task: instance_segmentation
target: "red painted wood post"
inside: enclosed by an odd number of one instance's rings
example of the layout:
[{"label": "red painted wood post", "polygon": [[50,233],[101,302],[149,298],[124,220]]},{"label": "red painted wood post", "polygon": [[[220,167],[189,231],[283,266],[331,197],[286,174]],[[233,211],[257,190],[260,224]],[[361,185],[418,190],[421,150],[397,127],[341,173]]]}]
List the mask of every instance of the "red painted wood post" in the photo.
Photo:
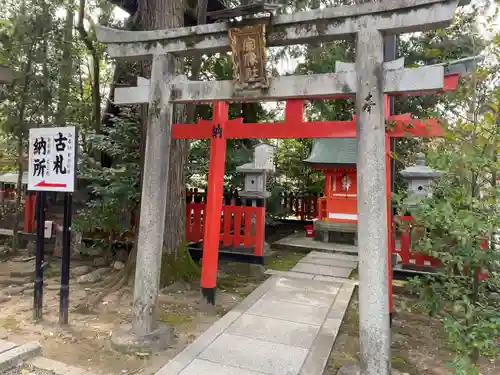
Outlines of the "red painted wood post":
[{"label": "red painted wood post", "polygon": [[34,231],[35,221],[35,212],[36,200],[36,196],[35,194],[31,194],[31,195],[27,193],[25,197],[24,218],[24,232],[28,233],[32,233]]},{"label": "red painted wood post", "polygon": [[255,207],[255,232],[254,251],[254,255],[260,257],[264,256],[265,230],[265,204],[264,207]]},{"label": "red painted wood post", "polygon": [[241,229],[243,224],[242,220],[243,212],[243,207],[245,206],[235,206],[234,209],[234,234],[232,238],[233,242],[233,246],[237,247],[241,246],[241,245],[243,238],[241,233]]},{"label": "red painted wood post", "polygon": [[186,206],[186,238],[189,243],[191,241],[192,221],[192,214],[191,216],[192,209],[190,203],[187,203]]},{"label": "red painted wood post", "polygon": [[400,240],[400,255],[402,259],[402,264],[409,264],[411,257],[411,249],[410,251],[411,243],[411,231],[412,227],[411,222],[411,216],[400,216],[399,218],[401,221],[403,227]]},{"label": "red painted wood post", "polygon": [[28,194],[25,195],[24,204],[24,232],[29,233],[31,232],[31,216],[32,218],[31,211],[31,196]]},{"label": "red painted wood post", "polygon": [[224,217],[224,222],[222,238],[223,246],[229,246],[232,242],[231,228],[233,220],[233,213],[232,209],[233,205],[226,205],[223,207]]},{"label": "red painted wood post", "polygon": [[252,235],[252,216],[254,213],[253,207],[244,207],[244,218],[243,223],[244,232],[243,243],[245,248],[249,248],[253,246],[254,244],[254,238]]},{"label": "red painted wood post", "polygon": [[216,102],[213,108],[213,118],[214,130],[218,128],[218,134],[212,134],[210,149],[210,159],[208,179],[208,188],[206,210],[204,214],[204,232],[202,265],[201,284],[202,293],[204,297],[209,304],[215,305],[215,295],[218,265],[218,258],[221,223],[221,216],[223,192],[223,186],[226,151],[226,141],[224,131],[224,127],[228,119],[228,104],[225,102]]}]

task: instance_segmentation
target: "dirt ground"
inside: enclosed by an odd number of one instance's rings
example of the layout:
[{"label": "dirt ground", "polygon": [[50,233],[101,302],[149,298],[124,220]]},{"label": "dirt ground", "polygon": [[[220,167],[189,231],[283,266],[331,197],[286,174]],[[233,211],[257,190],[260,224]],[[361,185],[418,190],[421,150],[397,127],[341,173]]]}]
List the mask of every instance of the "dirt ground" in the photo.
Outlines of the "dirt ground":
[{"label": "dirt ground", "polygon": [[[394,311],[393,327],[392,364],[394,369],[413,375],[452,375],[456,372],[447,366],[454,358],[453,352],[447,348],[445,340],[445,333],[440,322],[421,313],[405,311],[400,307],[403,300],[408,304],[414,302],[410,298],[401,294],[395,294],[394,299],[395,313]],[[345,365],[359,363],[359,326],[358,297],[356,291],[345,316],[327,365],[324,375],[336,375],[339,368]],[[481,375],[498,375],[500,371],[500,358],[495,361],[482,360],[481,365]]]},{"label": "dirt ground", "polygon": [[[0,338],[21,344],[31,341],[39,341],[43,349],[43,355],[49,358],[86,369],[100,375],[153,374],[202,333],[217,320],[241,301],[261,283],[265,280],[266,276],[254,272],[246,265],[222,262],[218,282],[217,307],[212,311],[208,312],[200,306],[199,282],[165,290],[159,297],[159,320],[174,326],[177,338],[175,345],[163,353],[144,358],[134,355],[123,355],[111,349],[109,337],[114,329],[124,323],[130,323],[133,292],[131,286],[109,295],[97,307],[94,314],[83,314],[72,310],[86,299],[89,294],[96,292],[92,284],[78,284],[73,276],[70,282],[70,326],[62,327],[58,324],[60,269],[60,259],[46,256],[43,321],[35,325],[32,318],[34,258],[25,253],[0,258]],[[271,243],[302,228],[281,224],[266,230],[266,242]],[[88,266],[93,270],[92,261],[72,260],[72,270],[82,266]],[[277,265],[281,263],[287,264],[291,261],[274,254],[271,258],[271,264]],[[104,279],[113,277],[115,271],[111,268],[103,274]],[[299,257],[293,256],[295,263]]]},{"label": "dirt ground", "polygon": [[[84,301],[89,293],[93,292],[92,284],[81,285],[71,280],[70,298],[70,323],[68,327],[61,327],[58,323],[59,297],[59,278],[56,272],[47,271],[48,276],[44,290],[43,322],[34,325],[32,317],[33,293],[32,271],[34,267],[34,260],[20,261],[4,260],[0,265],[0,299],[1,303],[0,330],[0,337],[19,344],[31,341],[39,341],[43,347],[43,356],[72,365],[78,366],[102,375],[125,375],[141,369],[141,374],[152,374],[202,333],[221,316],[231,309],[263,281],[264,277],[254,277],[235,272],[238,266],[233,267],[228,273],[223,273],[219,283],[216,308],[210,312],[201,312],[199,288],[194,284],[191,290],[173,289],[160,295],[159,320],[171,324],[176,330],[177,342],[173,347],[160,355],[144,358],[132,355],[123,355],[111,349],[109,337],[114,328],[131,320],[132,292],[131,288],[125,288],[119,292],[108,295],[97,308],[95,314],[84,314],[73,312],[71,308]],[[57,270],[59,266],[56,258],[48,259],[47,263],[51,265],[50,269]],[[104,276],[111,277],[115,271],[110,270]],[[74,267],[82,266],[80,262],[73,262]]]}]

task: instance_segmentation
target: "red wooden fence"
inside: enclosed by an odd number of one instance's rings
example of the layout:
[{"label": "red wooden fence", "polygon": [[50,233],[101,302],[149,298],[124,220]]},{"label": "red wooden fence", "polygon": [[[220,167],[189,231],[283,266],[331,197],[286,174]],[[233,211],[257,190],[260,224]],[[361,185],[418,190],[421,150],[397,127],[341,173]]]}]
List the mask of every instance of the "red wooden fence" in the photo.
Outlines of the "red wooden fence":
[{"label": "red wooden fence", "polygon": [[411,233],[417,229],[412,226],[412,216],[399,216],[393,218],[393,234],[397,234],[397,225],[399,220],[401,234],[399,244],[397,244],[395,240],[391,241],[392,249],[392,253],[398,254],[400,255],[402,264],[411,264],[419,266],[428,266],[439,267],[441,264],[440,260],[411,250]]},{"label": "red wooden fence", "polygon": [[[392,250],[392,254],[399,254],[401,258],[401,263],[404,265],[412,264],[418,266],[425,266],[440,267],[443,263],[438,259],[418,252],[412,251],[411,252],[412,234],[413,233],[423,230],[421,228],[415,227],[411,216],[398,216],[397,218],[393,218],[393,234],[397,233],[396,228],[399,220],[401,234],[399,243],[399,247],[394,238],[391,242]],[[484,270],[479,276],[480,279],[484,279],[488,278],[487,270]],[[486,248],[488,245],[486,239],[482,243],[481,248]],[[468,269],[466,265],[464,269]]]},{"label": "red wooden fence", "polygon": [[[263,256],[265,216],[265,209],[262,207],[253,207],[230,205],[223,205],[221,215],[221,226],[220,241],[222,246],[236,248],[240,247],[247,248],[254,248],[254,256]],[[206,205],[203,203],[190,203],[186,205],[187,212],[186,231],[187,240],[190,242],[198,242],[203,239],[204,223],[204,214]]]}]

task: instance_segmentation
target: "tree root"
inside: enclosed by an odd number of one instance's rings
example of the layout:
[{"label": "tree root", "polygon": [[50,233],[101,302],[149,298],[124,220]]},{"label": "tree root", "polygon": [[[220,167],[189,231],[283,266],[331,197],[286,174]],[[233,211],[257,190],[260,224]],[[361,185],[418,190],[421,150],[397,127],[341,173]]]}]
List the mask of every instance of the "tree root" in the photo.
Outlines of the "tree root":
[{"label": "tree root", "polygon": [[[76,313],[89,314],[93,313],[96,306],[108,295],[119,290],[128,284],[130,277],[133,273],[133,269],[135,265],[135,252],[131,252],[124,268],[120,271],[110,280],[108,280],[99,284],[100,292],[90,296],[82,303],[76,306],[74,310]],[[97,289],[97,286],[93,287]]]},{"label": "tree root", "polygon": [[[200,278],[200,268],[190,257],[186,244],[182,244],[175,254],[163,254],[160,281],[161,286],[166,286],[177,280],[181,280],[189,283]],[[124,268],[115,275],[111,280],[107,280],[93,285],[93,289],[100,289],[98,293],[90,296],[82,303],[76,306],[74,312],[85,314],[91,314],[99,303],[108,295],[121,289],[127,285],[134,272],[136,261],[136,248],[129,255],[129,257]]]}]

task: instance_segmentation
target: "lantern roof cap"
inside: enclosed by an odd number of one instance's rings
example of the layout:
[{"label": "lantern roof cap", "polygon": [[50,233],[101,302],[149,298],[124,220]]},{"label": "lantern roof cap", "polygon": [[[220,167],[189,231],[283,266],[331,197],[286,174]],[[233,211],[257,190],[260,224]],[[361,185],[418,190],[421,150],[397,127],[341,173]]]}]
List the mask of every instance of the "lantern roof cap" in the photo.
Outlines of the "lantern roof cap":
[{"label": "lantern roof cap", "polygon": [[435,170],[426,165],[425,154],[423,153],[418,153],[416,156],[416,160],[415,165],[406,168],[400,172],[401,176],[406,179],[433,179],[441,176],[441,172]]},{"label": "lantern roof cap", "polygon": [[314,167],[327,167],[344,166],[355,167],[357,162],[357,140],[354,138],[324,138],[320,139],[313,140],[312,151],[308,158],[304,160],[304,163]]}]

